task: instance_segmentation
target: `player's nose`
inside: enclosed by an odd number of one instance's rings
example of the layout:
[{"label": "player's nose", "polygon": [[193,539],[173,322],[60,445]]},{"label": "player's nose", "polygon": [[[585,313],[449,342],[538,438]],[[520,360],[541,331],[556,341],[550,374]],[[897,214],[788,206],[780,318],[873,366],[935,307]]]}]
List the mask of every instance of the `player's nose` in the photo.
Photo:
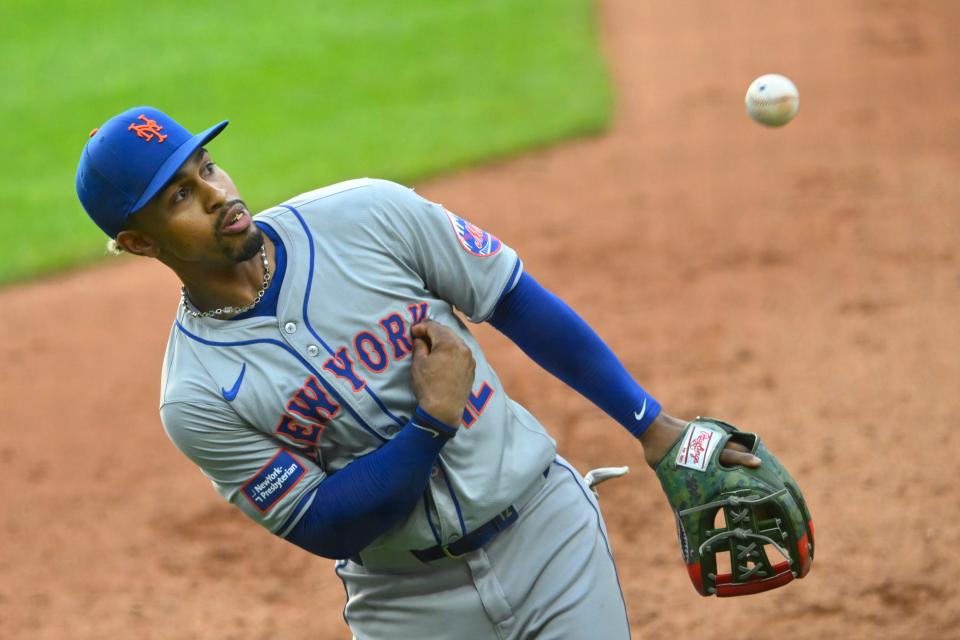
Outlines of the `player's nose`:
[{"label": "player's nose", "polygon": [[203,188],[205,207],[208,213],[217,213],[227,201],[227,193],[225,189],[213,183],[205,182]]}]

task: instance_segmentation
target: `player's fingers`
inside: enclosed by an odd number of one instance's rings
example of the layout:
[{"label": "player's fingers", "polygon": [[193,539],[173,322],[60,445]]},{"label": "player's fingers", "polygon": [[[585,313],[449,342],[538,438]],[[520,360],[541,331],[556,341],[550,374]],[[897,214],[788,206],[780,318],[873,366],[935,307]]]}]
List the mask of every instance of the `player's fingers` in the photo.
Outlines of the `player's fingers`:
[{"label": "player's fingers", "polygon": [[411,335],[415,338],[425,338],[427,334],[426,322],[421,321],[411,326]]},{"label": "player's fingers", "polygon": [[413,340],[413,358],[417,360],[428,355],[430,351],[429,346],[425,340],[415,336]]},{"label": "player's fingers", "polygon": [[729,443],[720,454],[720,463],[727,466],[740,465],[751,468],[758,468],[761,464],[761,459],[750,453],[743,446],[733,443]]},{"label": "player's fingers", "polygon": [[421,355],[427,355],[435,346],[435,344],[431,338],[429,332],[427,325],[430,321],[425,321],[414,325],[411,328],[411,335],[414,341],[415,348],[418,341],[422,343],[425,349],[421,350]]},{"label": "player's fingers", "polygon": [[431,349],[434,350],[441,346],[462,343],[462,340],[448,327],[435,321],[429,320],[425,322],[417,325],[413,328],[416,329],[422,327],[422,335],[413,334],[417,337],[421,337],[427,340]]}]

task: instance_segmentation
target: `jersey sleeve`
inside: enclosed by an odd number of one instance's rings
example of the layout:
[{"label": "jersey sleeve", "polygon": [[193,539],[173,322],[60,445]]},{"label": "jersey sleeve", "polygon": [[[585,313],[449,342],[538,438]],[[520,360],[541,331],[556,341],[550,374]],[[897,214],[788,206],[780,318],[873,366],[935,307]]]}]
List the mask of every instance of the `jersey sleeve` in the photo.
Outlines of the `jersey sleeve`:
[{"label": "jersey sleeve", "polygon": [[252,519],[275,534],[283,535],[296,524],[309,502],[299,505],[300,499],[321,483],[325,475],[318,465],[294,449],[286,448],[265,434],[242,423],[234,416],[225,415],[220,407],[184,402],[172,402],[161,405],[161,418],[166,432],[175,445],[202,470],[222,496]]},{"label": "jersey sleeve", "polygon": [[410,188],[387,181],[377,180],[372,183],[378,192],[374,207],[379,223],[396,236],[399,259],[422,277],[428,289],[458,308],[473,322],[482,322],[490,316],[499,300],[516,284],[522,272],[522,264],[516,252],[490,233],[474,225],[464,218],[422,197]]}]

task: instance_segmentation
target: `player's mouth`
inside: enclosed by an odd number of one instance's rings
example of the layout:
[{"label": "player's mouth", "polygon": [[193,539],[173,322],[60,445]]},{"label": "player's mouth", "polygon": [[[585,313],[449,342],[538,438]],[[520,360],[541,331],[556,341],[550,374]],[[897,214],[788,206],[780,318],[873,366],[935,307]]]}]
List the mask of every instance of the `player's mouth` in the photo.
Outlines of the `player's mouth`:
[{"label": "player's mouth", "polygon": [[221,234],[226,235],[238,234],[247,230],[251,224],[252,220],[243,202],[239,201],[228,209],[220,228]]}]

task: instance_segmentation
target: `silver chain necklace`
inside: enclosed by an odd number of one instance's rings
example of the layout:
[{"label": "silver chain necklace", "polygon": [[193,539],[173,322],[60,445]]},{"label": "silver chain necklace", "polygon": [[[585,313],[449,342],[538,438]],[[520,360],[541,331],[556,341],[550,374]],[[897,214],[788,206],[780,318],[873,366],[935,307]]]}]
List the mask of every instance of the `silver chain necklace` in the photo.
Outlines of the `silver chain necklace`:
[{"label": "silver chain necklace", "polygon": [[261,245],[260,252],[264,270],[263,283],[253,302],[243,307],[238,307],[228,306],[204,312],[194,311],[188,304],[186,291],[184,286],[181,286],[181,304],[186,312],[195,318],[200,318],[218,316],[224,314],[235,313],[239,315],[255,307],[262,299],[267,289],[272,276],[269,270],[269,262],[266,253],[265,245]]}]

